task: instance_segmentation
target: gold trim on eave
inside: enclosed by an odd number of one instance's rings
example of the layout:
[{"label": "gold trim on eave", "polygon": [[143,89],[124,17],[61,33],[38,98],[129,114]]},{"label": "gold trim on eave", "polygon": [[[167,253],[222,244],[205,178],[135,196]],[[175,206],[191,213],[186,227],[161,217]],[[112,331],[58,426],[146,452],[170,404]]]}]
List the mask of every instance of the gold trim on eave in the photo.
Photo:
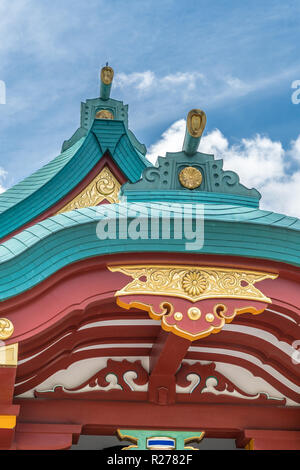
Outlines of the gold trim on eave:
[{"label": "gold trim on eave", "polygon": [[81,191],[76,197],[62,208],[55,214],[58,214],[78,209],[87,207],[96,206],[102,202],[105,199],[111,203],[119,203],[119,193],[121,186],[119,182],[115,177],[106,165],[97,176],[90,182],[88,186]]},{"label": "gold trim on eave", "polygon": [[251,300],[255,300],[263,302],[272,303],[271,299],[265,296],[254,284],[266,279],[275,279],[279,276],[277,274],[255,271],[212,267],[173,265],[124,265],[120,266],[108,266],[108,269],[113,272],[120,272],[134,279],[114,294],[117,297],[127,295],[133,295],[137,294],[148,295],[158,295],[173,296],[187,299],[193,302],[205,299],[214,298],[234,298]]}]

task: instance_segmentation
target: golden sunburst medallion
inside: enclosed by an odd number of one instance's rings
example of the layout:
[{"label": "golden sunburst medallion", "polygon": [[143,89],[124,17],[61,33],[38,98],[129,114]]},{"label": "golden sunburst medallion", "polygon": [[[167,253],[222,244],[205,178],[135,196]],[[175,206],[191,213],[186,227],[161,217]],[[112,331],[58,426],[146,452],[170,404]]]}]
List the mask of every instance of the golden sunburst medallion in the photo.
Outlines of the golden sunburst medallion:
[{"label": "golden sunburst medallion", "polygon": [[182,169],[179,174],[179,180],[182,186],[183,186],[188,189],[194,189],[200,186],[202,182],[202,173],[196,168],[189,166]]},{"label": "golden sunburst medallion", "polygon": [[185,274],[182,280],[182,287],[184,291],[188,294],[192,296],[196,296],[199,295],[204,292],[207,287],[207,281],[205,277],[200,273],[196,271],[192,271]]}]

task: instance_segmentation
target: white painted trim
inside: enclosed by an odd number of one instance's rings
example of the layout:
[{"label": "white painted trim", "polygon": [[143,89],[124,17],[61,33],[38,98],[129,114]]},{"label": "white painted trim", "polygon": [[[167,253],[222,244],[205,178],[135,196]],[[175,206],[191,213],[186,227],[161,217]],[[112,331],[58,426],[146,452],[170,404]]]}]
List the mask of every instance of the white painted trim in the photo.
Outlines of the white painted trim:
[{"label": "white painted trim", "polygon": [[239,358],[244,359],[259,367],[290,389],[297,393],[300,393],[300,387],[295,384],[285,377],[272,367],[267,364],[263,364],[259,359],[247,353],[220,348],[198,347],[194,346],[190,346],[189,351],[192,352],[197,352],[221,354],[229,356],[234,356]]}]

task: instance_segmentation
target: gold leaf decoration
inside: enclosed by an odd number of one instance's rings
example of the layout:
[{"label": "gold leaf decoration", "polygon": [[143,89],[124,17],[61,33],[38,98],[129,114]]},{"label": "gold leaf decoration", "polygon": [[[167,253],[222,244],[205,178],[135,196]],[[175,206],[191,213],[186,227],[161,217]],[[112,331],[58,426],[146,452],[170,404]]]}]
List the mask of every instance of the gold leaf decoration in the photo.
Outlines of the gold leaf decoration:
[{"label": "gold leaf decoration", "polygon": [[114,118],[113,114],[108,110],[107,109],[103,109],[99,111],[98,111],[95,116],[96,119],[108,119],[113,120]]},{"label": "gold leaf decoration", "polygon": [[118,296],[136,294],[142,294],[175,296],[187,299],[193,302],[205,299],[216,298],[233,298],[255,300],[271,303],[271,299],[265,296],[254,284],[265,279],[276,279],[279,275],[271,273],[234,269],[211,267],[205,267],[177,265],[170,266],[166,265],[128,265],[124,266],[109,266],[110,271],[115,272],[120,272],[134,279],[114,295]]},{"label": "gold leaf decoration", "polygon": [[118,203],[119,201],[118,197],[121,185],[106,165],[97,176],[90,182],[88,186],[81,191],[76,197],[56,213],[58,214],[70,211],[81,208],[95,206],[105,199],[112,203]]}]

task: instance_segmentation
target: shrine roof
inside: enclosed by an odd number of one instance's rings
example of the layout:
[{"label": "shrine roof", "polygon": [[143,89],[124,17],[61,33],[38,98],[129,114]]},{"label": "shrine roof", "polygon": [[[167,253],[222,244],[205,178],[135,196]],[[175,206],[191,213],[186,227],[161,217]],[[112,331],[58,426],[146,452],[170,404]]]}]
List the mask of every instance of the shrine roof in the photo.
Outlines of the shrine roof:
[{"label": "shrine roof", "polygon": [[[91,257],[121,253],[163,252],[168,253],[194,253],[265,259],[300,267],[300,219],[259,209],[260,193],[254,188],[247,188],[241,183],[237,174],[223,169],[223,160],[217,159],[212,155],[197,151],[206,122],[205,112],[196,108],[189,112],[182,150],[159,158],[154,167],[145,157],[146,150],[128,128],[127,107],[120,101],[112,100],[109,96],[113,73],[112,69],[106,65],[101,72],[101,86],[100,97],[82,104],[81,115],[81,125],[69,140],[64,142],[61,154],[35,173],[0,195],[0,238],[23,227],[31,221],[33,224],[0,245],[0,301],[13,297],[33,287],[66,266]],[[34,224],[40,214],[44,213],[71,192],[92,170],[103,157],[108,153],[128,181],[121,188],[119,204],[105,204],[95,207],[87,207],[57,214]],[[152,208],[159,210],[163,220],[170,220],[170,210],[175,221],[187,216],[193,225],[203,222],[203,245],[189,249],[189,240],[184,237],[165,237],[160,223],[158,236],[152,237],[149,231],[152,224],[148,223]],[[125,237],[116,232],[115,238],[110,232],[102,239],[97,236],[97,226],[105,221],[121,231],[120,224],[127,229],[134,219],[148,220],[137,237]]]},{"label": "shrine roof", "polygon": [[[4,300],[26,291],[69,264],[91,257],[117,253],[144,252],[194,253],[227,255],[257,258],[285,263],[300,267],[300,219],[245,206],[217,204],[204,204],[204,243],[202,249],[190,250],[186,247],[186,239],[163,238],[161,232],[158,239],[121,239],[98,239],[96,232],[99,221],[109,219],[116,222],[123,216],[120,212],[120,204],[104,204],[100,206],[80,209],[54,216],[36,224],[13,237],[0,246],[0,300]],[[137,203],[134,208],[147,217],[151,203]],[[190,205],[191,219],[195,219],[192,205]],[[127,217],[127,227],[133,217]],[[182,215],[178,209],[178,218]]]}]

